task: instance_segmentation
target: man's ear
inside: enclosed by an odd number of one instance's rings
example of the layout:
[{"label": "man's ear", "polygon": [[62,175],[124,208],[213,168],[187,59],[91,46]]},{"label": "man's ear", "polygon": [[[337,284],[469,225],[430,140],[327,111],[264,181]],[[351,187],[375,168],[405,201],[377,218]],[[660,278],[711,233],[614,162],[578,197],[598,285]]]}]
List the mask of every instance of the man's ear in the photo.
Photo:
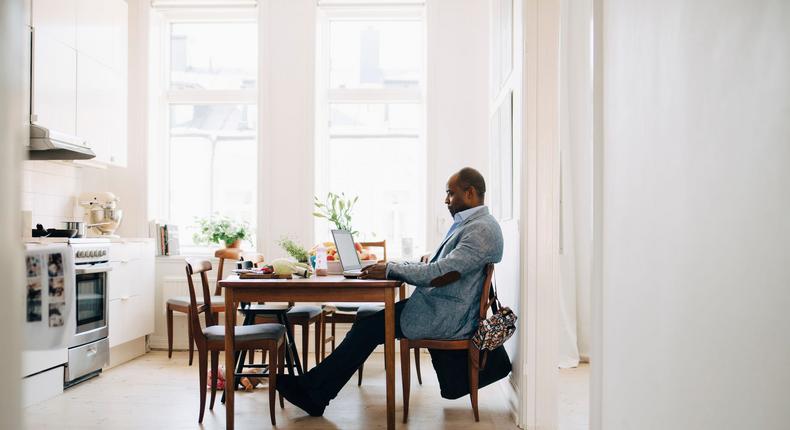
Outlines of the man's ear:
[{"label": "man's ear", "polygon": [[465,192],[467,199],[470,203],[474,202],[478,202],[481,200],[479,195],[478,194],[476,189],[472,186],[470,186]]}]

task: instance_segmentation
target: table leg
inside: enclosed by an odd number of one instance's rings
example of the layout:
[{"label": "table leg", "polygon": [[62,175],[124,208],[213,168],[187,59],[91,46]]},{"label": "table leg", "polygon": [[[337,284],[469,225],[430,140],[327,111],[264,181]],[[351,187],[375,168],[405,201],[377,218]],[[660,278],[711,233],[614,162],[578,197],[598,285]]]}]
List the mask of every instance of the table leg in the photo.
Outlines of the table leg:
[{"label": "table leg", "polygon": [[385,341],[384,345],[385,349],[386,387],[387,411],[387,429],[395,429],[395,368],[394,358],[395,340],[395,320],[394,299],[395,293],[394,289],[385,289]]},{"label": "table leg", "polygon": [[[235,325],[236,307],[233,296],[233,288],[227,288],[225,292],[225,367],[226,371],[235,368],[235,364],[234,360],[235,354],[234,348],[235,342]],[[225,391],[226,397],[225,401],[226,429],[231,430],[234,428],[234,398],[235,384],[232,379],[226,378]]]}]

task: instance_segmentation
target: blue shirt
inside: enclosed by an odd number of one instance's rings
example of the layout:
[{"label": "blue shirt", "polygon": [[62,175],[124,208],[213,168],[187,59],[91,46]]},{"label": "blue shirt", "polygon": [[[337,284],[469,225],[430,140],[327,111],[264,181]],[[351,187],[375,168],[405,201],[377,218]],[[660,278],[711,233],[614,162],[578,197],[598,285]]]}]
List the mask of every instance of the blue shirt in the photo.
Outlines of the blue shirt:
[{"label": "blue shirt", "polygon": [[445,239],[450,236],[455,229],[464,221],[472,215],[480,210],[486,206],[481,205],[476,207],[475,207],[461,211],[455,214],[453,218],[454,221],[447,233]]}]

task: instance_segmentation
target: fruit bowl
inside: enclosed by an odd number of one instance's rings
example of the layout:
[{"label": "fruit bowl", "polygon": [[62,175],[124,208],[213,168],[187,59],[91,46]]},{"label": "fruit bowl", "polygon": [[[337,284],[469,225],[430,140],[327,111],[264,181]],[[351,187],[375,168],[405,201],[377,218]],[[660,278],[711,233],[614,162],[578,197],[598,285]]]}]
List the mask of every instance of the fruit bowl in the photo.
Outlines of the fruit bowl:
[{"label": "fruit bowl", "polygon": [[332,275],[339,275],[343,273],[343,271],[342,264],[338,261],[327,261],[327,274]]}]

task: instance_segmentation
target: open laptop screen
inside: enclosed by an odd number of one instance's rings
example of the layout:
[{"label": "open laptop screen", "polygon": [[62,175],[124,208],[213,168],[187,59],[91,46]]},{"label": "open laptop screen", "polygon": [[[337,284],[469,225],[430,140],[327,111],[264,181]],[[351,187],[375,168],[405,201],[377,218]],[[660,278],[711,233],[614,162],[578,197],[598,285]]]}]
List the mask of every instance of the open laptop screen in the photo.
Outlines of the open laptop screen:
[{"label": "open laptop screen", "polygon": [[355,248],[353,238],[350,232],[343,230],[332,230],[333,237],[341,263],[344,271],[361,269],[362,266]]}]

